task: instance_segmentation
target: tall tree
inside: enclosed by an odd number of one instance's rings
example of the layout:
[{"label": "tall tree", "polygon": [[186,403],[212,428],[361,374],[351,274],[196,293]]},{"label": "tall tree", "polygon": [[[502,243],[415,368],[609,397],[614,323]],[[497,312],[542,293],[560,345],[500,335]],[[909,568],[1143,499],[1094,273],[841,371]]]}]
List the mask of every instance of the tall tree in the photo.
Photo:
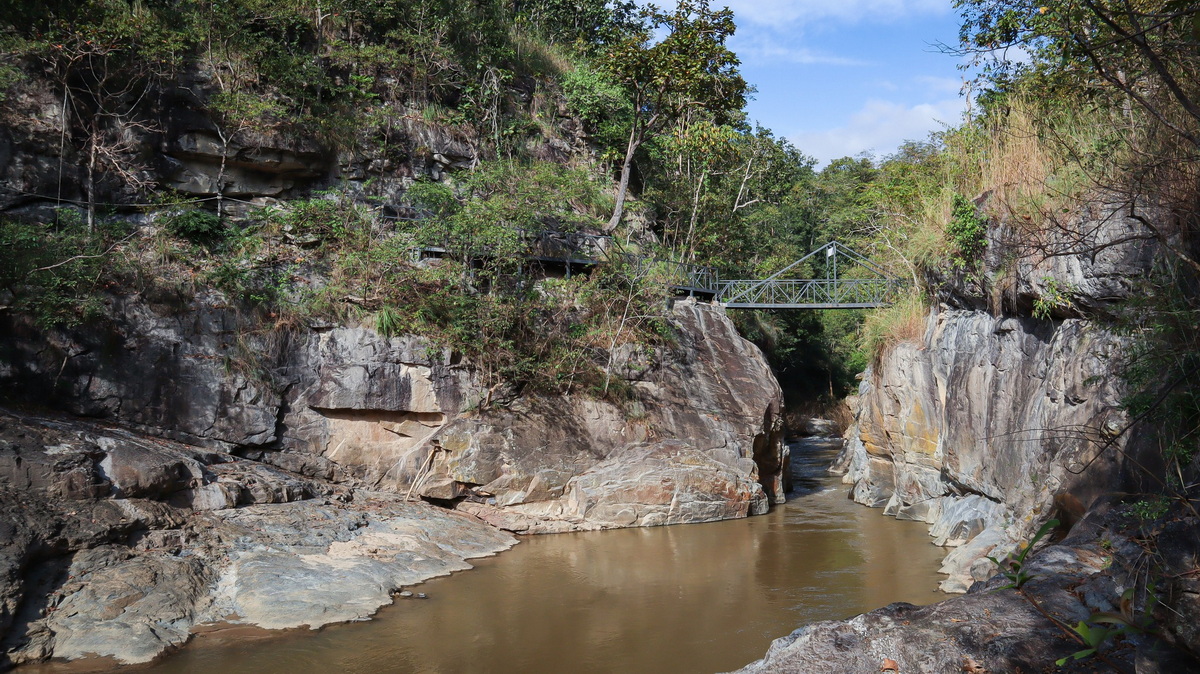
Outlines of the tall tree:
[{"label": "tall tree", "polygon": [[612,231],[619,225],[622,218],[635,156],[644,143],[662,132],[687,109],[697,107],[707,109],[716,124],[725,123],[741,112],[749,88],[738,71],[739,61],[725,43],[735,30],[732,11],[726,8],[717,11],[710,8],[708,0],[681,0],[673,12],[665,12],[651,4],[642,10],[642,22],[638,27],[617,37],[604,54],[603,65],[626,89],[633,103],[633,115],[621,171],[615,207],[605,231]]}]

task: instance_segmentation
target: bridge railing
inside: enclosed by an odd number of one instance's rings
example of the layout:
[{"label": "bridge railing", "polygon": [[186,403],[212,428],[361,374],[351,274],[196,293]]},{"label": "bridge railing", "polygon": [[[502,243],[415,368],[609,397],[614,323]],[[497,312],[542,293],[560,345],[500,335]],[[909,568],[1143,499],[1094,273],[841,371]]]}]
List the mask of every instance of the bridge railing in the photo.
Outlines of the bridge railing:
[{"label": "bridge railing", "polygon": [[722,282],[715,299],[732,308],[799,308],[803,307],[820,308],[866,308],[883,306],[890,303],[905,283],[895,279],[874,279],[775,279],[764,282],[760,280],[729,280]]},{"label": "bridge railing", "polygon": [[[653,275],[673,290],[715,295],[719,288],[719,273],[715,268],[640,255],[617,250],[610,236],[571,232],[518,229],[517,234],[523,250],[520,257],[543,262],[555,262],[571,265],[589,266],[605,262],[620,261],[631,266],[637,275]],[[463,246],[447,240],[421,245],[414,252],[414,258],[451,253],[480,258],[496,255],[495,248],[488,246]]]},{"label": "bridge railing", "polygon": [[618,259],[634,268],[636,275],[653,275],[673,290],[682,290],[690,293],[715,294],[719,289],[719,273],[716,268],[644,256],[624,252],[607,255],[608,260]]}]

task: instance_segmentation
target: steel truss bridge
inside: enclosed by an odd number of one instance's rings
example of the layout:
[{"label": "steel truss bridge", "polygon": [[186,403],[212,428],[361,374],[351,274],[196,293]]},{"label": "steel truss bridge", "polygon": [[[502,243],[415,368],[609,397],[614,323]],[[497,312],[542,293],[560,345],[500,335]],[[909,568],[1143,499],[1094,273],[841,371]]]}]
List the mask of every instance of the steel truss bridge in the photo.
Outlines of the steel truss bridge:
[{"label": "steel truss bridge", "polygon": [[[636,273],[660,279],[673,294],[711,300],[728,308],[747,309],[832,309],[875,308],[889,305],[907,282],[889,274],[863,256],[838,242],[827,243],[764,279],[722,279],[715,268],[674,261],[658,259],[618,250],[611,237],[577,233],[520,231],[525,247],[524,259],[546,265],[561,266],[568,278],[574,271],[587,271],[598,265],[620,260],[634,268]],[[416,258],[440,257],[460,252],[447,245],[422,246],[414,251]],[[807,262],[807,268],[824,270],[821,278],[792,278],[785,275]],[[476,250],[465,256],[482,259],[493,256],[488,250]]]}]

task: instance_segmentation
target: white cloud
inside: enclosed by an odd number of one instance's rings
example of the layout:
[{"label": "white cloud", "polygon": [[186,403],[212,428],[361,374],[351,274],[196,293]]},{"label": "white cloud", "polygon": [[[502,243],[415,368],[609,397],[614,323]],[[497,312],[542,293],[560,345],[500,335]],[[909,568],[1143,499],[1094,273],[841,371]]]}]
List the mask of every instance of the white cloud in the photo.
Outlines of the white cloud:
[{"label": "white cloud", "polygon": [[771,64],[788,63],[806,65],[862,66],[874,65],[871,62],[857,59],[822,53],[806,47],[782,44],[768,35],[758,32],[749,36],[737,35],[730,42],[730,47],[739,57],[744,62],[750,63],[754,62]]},{"label": "white cloud", "polygon": [[924,90],[932,94],[941,95],[951,94],[956,95],[963,91],[964,83],[961,77],[950,77],[930,76],[922,75],[914,78],[915,83]]},{"label": "white cloud", "polygon": [[930,132],[943,128],[943,124],[956,124],[960,119],[966,102],[960,97],[927,103],[909,105],[876,99],[868,101],[860,110],[852,115],[843,126],[825,130],[795,134],[789,138],[801,151],[816,158],[823,165],[834,159],[846,156],[854,156],[864,152],[880,155],[891,154],[903,141],[924,139]]},{"label": "white cloud", "polygon": [[891,18],[915,14],[945,13],[951,9],[950,3],[943,0],[725,0],[728,5],[739,19],[762,25],[779,27],[783,24],[804,23],[822,19],[837,19],[854,22],[866,19]]}]

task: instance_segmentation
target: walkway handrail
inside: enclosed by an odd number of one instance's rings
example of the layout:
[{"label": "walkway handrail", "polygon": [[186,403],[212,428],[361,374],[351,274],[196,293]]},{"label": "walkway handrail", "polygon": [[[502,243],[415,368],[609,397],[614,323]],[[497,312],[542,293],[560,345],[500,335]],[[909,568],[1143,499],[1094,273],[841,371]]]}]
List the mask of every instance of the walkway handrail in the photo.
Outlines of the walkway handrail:
[{"label": "walkway handrail", "polygon": [[[888,305],[906,282],[888,274],[865,257],[837,242],[829,242],[764,279],[742,279],[722,280],[716,268],[684,262],[660,259],[625,251],[617,240],[609,236],[584,233],[518,229],[517,234],[528,243],[524,254],[518,254],[525,259],[565,264],[569,277],[572,266],[592,266],[619,261],[631,265],[639,275],[654,266],[665,270],[664,285],[673,291],[712,296],[713,300],[729,308],[868,308]],[[780,276],[822,252],[831,261],[832,277],[820,279],[785,279]],[[871,278],[838,278],[837,255],[843,255],[875,275]],[[423,246],[414,251],[419,258],[422,254],[451,252],[450,241],[441,246]],[[486,257],[496,253],[493,247],[483,246],[464,253],[470,257]]]}]

